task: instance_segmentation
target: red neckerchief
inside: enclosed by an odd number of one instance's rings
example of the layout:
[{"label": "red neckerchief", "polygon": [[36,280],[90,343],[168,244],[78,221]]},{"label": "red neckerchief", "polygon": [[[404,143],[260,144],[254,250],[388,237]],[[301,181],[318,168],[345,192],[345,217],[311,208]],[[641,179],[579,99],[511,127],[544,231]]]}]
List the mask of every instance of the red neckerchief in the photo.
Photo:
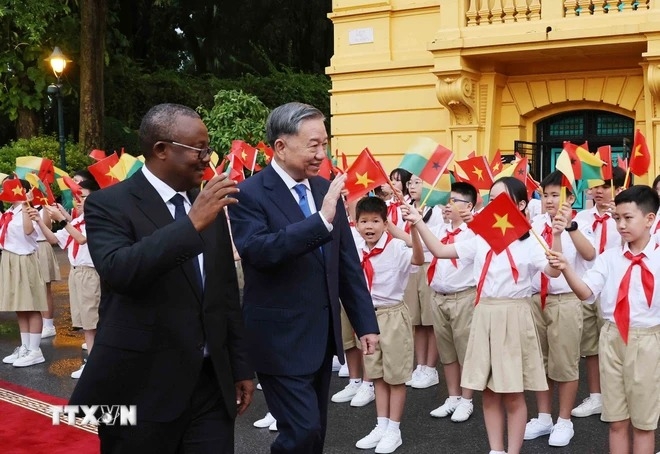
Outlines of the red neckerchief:
[{"label": "red neckerchief", "polygon": [[0,227],[1,231],[0,236],[0,246],[4,247],[4,245],[9,224],[12,220],[14,215],[12,211],[8,211],[4,213],[0,219]]},{"label": "red neckerchief", "polygon": [[625,273],[619,286],[614,313],[614,319],[625,344],[627,345],[630,321],[630,306],[628,293],[630,288],[631,274],[634,266],[639,265],[641,269],[641,279],[648,306],[651,306],[654,287],[654,276],[643,261],[646,256],[643,252],[634,256],[630,251],[626,251],[624,255],[631,263]]},{"label": "red neckerchief", "polygon": [[[65,246],[65,250],[72,242],[73,244],[73,249],[72,254],[73,258],[76,258],[78,253],[80,244],[70,235]],[[73,227],[80,232],[82,231],[81,226],[86,224],[84,219],[74,224],[72,222],[72,227]]]},{"label": "red neckerchief", "polygon": [[390,235],[388,231],[384,246],[380,248],[375,247],[369,251],[362,251],[363,255],[362,266],[368,285],[369,290],[371,292],[374,275],[374,270],[370,258],[378,255],[382,253],[389,243],[393,238],[391,234]]},{"label": "red neckerchief", "polygon": [[[461,233],[461,229],[458,228],[453,231],[447,231],[445,237],[439,241],[443,244],[454,244],[454,237]],[[427,281],[430,286],[436,269],[438,258],[434,256],[427,271]],[[454,266],[454,267],[458,268],[457,261],[455,258],[451,258],[451,262]]]},{"label": "red neckerchief", "polygon": [[599,255],[604,252],[607,239],[607,221],[610,217],[609,213],[606,213],[601,216],[594,212],[595,219],[592,225],[592,229],[595,233],[598,224],[601,224],[601,234],[599,248]]},{"label": "red neckerchief", "polygon": [[[475,306],[478,304],[485,279],[488,270],[494,253],[492,249],[490,249],[486,256],[484,265],[478,282],[475,301]],[[518,271],[508,247],[505,250],[509,261],[513,277],[515,282],[517,283],[519,275]]]},{"label": "red neckerchief", "polygon": [[[541,288],[540,293],[541,305],[543,311],[545,309],[546,301],[548,293],[549,285],[549,278],[542,271],[541,276]],[[549,248],[551,248],[553,244],[553,239],[552,228],[549,224],[545,224],[544,229],[541,236],[546,242]]]},{"label": "red neckerchief", "polygon": [[394,225],[397,225],[399,220],[398,209],[401,205],[401,202],[397,200],[398,201],[392,201],[388,206],[387,212],[387,216]]}]

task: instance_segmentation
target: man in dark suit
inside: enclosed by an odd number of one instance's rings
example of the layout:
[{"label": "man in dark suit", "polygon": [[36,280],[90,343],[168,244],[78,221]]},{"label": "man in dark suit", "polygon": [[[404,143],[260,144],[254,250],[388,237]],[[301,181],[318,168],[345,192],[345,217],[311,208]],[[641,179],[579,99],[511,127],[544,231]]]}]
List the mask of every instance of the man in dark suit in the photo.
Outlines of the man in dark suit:
[{"label": "man in dark suit", "polygon": [[243,311],[251,354],[270,411],[277,420],[279,435],[270,448],[272,453],[322,453],[326,429],[328,395],[333,353],[343,359],[340,319],[340,299],[361,342],[364,354],[372,354],[377,342],[378,325],[340,195],[346,176],[339,176],[330,183],[317,175],[326,153],[328,139],[322,113],[314,107],[299,103],[289,103],[275,109],[267,120],[267,137],[274,150],[274,159],[268,167],[239,185],[238,204],[230,205],[230,218],[235,243],[242,260],[245,279]]},{"label": "man in dark suit", "polygon": [[101,453],[110,453],[233,453],[234,417],[246,409],[252,398],[254,373],[248,362],[231,241],[223,208],[237,200],[229,197],[237,192],[234,182],[222,175],[214,177],[202,190],[198,190],[210,159],[208,130],[194,110],[176,104],[161,104],[151,109],[142,120],[139,135],[145,166],[129,179],[91,195],[84,204],[89,250],[102,282],[99,326],[93,351],[70,401],[71,405],[137,405],[137,426],[100,426]]}]

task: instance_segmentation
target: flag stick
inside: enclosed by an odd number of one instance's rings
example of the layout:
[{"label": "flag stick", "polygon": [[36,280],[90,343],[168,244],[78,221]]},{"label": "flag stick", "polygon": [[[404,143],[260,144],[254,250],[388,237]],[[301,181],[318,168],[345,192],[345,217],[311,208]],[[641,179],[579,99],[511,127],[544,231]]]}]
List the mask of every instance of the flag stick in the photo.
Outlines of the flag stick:
[{"label": "flag stick", "polygon": [[539,243],[544,249],[546,253],[549,253],[550,252],[546,244],[534,229],[533,228],[529,230],[533,233],[533,234]]},{"label": "flag stick", "polygon": [[563,206],[563,205],[566,200],[566,189],[562,184],[560,191],[560,196],[559,205],[560,207]]},{"label": "flag stick", "polygon": [[613,201],[615,197],[615,190],[613,182],[613,177],[610,181],[611,189],[611,197]]},{"label": "flag stick", "polygon": [[630,166],[628,166],[626,170],[626,173],[623,188],[627,190],[628,186],[630,175]]},{"label": "flag stick", "polygon": [[[426,196],[420,205],[420,208],[423,208],[430,197],[432,193],[433,189],[442,177],[443,173],[440,173],[436,178],[433,183]],[[422,180],[422,190],[423,188],[424,180],[423,182]]]}]

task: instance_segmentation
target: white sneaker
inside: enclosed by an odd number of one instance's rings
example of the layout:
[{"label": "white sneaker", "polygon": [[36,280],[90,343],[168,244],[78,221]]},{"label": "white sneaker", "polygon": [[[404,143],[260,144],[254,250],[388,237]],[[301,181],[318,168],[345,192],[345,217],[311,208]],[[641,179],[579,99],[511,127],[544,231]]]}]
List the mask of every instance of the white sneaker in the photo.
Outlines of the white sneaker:
[{"label": "white sneaker", "polygon": [[375,391],[373,385],[368,385],[363,382],[360,386],[355,395],[350,402],[350,406],[355,407],[362,407],[375,400]]},{"label": "white sneaker", "polygon": [[470,417],[473,412],[473,403],[464,399],[460,399],[451,417],[451,421],[456,422],[462,422],[466,421]]},{"label": "white sneaker", "polygon": [[85,343],[84,342],[81,346],[82,350],[87,350],[88,348],[87,349],[87,344]]},{"label": "white sneaker", "polygon": [[262,390],[262,387],[260,383],[259,382],[256,386],[257,391],[258,390]]},{"label": "white sneaker", "polygon": [[21,345],[14,350],[12,354],[7,356],[3,358],[3,363],[8,364],[12,364],[18,359],[22,356],[23,356],[27,355],[28,351],[27,347],[25,345]]},{"label": "white sneaker", "polygon": [[45,327],[45,325],[42,329],[41,337],[42,339],[56,336],[56,331],[55,327]]},{"label": "white sneaker", "polygon": [[422,373],[421,369],[419,368],[417,368],[413,370],[412,375],[410,380],[406,382],[405,383],[406,386],[411,386],[413,382],[414,382],[419,379],[419,377]]},{"label": "white sneaker", "polygon": [[553,427],[549,437],[548,445],[552,446],[559,447],[567,446],[570,442],[574,435],[573,425],[571,421],[558,421]]},{"label": "white sneaker", "polygon": [[386,430],[384,435],[378,443],[375,449],[375,454],[388,454],[394,452],[398,447],[402,445],[402,440],[400,430]]},{"label": "white sneaker", "polygon": [[12,365],[15,367],[25,367],[38,364],[45,362],[45,359],[40,348],[35,350],[28,350],[26,354],[17,359]]},{"label": "white sneaker", "polygon": [[524,440],[532,440],[542,436],[550,434],[553,428],[553,424],[546,425],[542,423],[536,418],[533,418],[526,424],[524,436]]},{"label": "white sneaker", "polygon": [[429,413],[432,417],[441,418],[446,417],[452,414],[456,409],[461,399],[455,400],[448,397],[442,405]]},{"label": "white sneaker", "polygon": [[71,378],[75,379],[79,379],[80,378],[85,367],[85,363],[83,363],[81,367],[77,370],[71,373]]},{"label": "white sneaker", "polygon": [[343,378],[349,377],[349,372],[348,365],[346,364],[343,365],[342,364],[338,372],[338,377]]},{"label": "white sneaker", "polygon": [[339,371],[339,370],[341,367],[342,366],[338,359],[339,358],[335,355],[333,358],[332,371],[334,372]]},{"label": "white sneaker", "polygon": [[571,411],[571,415],[575,417],[587,417],[596,414],[600,414],[602,411],[602,397],[592,397],[590,396],[583,400],[582,403],[575,408]]},{"label": "white sneaker", "polygon": [[358,441],[355,446],[360,449],[371,449],[375,448],[383,437],[386,431],[387,430],[376,426],[369,434]]},{"label": "white sneaker", "polygon": [[269,427],[274,423],[276,422],[276,419],[272,416],[270,412],[267,412],[264,418],[258,420],[253,423],[253,426],[259,428],[265,428]]},{"label": "white sneaker", "polygon": [[351,381],[344,389],[336,393],[331,397],[331,401],[337,403],[342,403],[351,401],[358,391],[362,383],[355,383]]},{"label": "white sneaker", "polygon": [[419,377],[418,380],[411,383],[411,387],[417,389],[424,389],[438,384],[439,382],[438,371],[434,368],[427,368],[426,371],[422,372]]},{"label": "white sneaker", "polygon": [[277,426],[277,422],[276,420],[268,427],[269,429],[269,431],[277,432],[278,430]]}]

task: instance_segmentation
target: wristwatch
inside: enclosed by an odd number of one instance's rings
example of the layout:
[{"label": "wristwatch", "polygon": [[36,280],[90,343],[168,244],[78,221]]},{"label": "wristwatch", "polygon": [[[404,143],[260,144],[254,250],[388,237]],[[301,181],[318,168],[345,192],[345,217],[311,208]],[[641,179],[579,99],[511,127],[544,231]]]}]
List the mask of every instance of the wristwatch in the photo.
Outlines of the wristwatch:
[{"label": "wristwatch", "polygon": [[70,222],[66,219],[63,220],[59,222],[60,228],[65,228],[65,226]]},{"label": "wristwatch", "polygon": [[578,224],[576,221],[572,221],[570,225],[571,226],[566,227],[565,230],[567,232],[572,232],[577,230],[578,228]]}]

